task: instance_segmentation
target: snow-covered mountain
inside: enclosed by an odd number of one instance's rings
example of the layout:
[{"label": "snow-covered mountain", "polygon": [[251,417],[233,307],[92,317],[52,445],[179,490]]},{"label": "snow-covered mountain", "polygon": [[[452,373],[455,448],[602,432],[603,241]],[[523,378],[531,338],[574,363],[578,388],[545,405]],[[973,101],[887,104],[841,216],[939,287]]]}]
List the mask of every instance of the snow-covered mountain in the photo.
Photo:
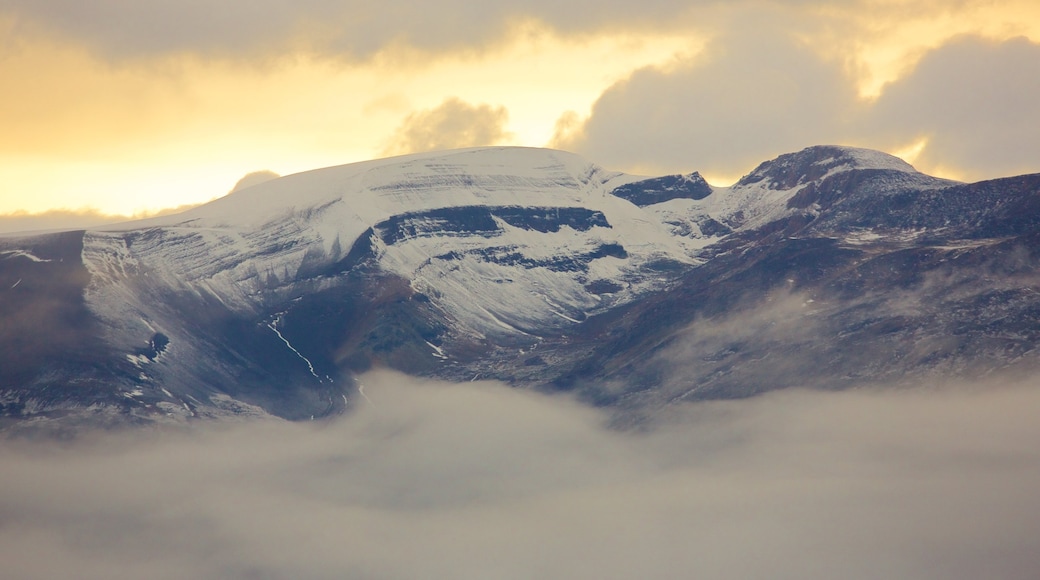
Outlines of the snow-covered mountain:
[{"label": "snow-covered mountain", "polygon": [[[181,214],[83,232],[0,238],[0,408],[7,418],[132,421],[173,420],[209,415],[274,414],[298,420],[337,412],[353,403],[355,373],[375,365],[453,379],[493,377],[522,386],[577,389],[598,403],[645,406],[680,396],[738,396],[796,382],[797,376],[834,378],[825,365],[790,364],[790,380],[745,371],[786,350],[769,341],[774,325],[739,339],[740,371],[708,361],[676,375],[673,357],[716,357],[733,346],[717,332],[710,341],[699,330],[761,311],[771,315],[763,300],[803,301],[839,335],[874,315],[883,319],[901,316],[883,308],[868,317],[867,297],[850,276],[872,292],[948,288],[965,269],[1020,259],[1013,273],[991,274],[977,290],[1022,289],[1033,270],[1040,176],[965,185],[925,176],[891,155],[856,148],[820,146],[767,161],[729,188],[712,187],[696,174],[646,178],[611,172],[567,152],[524,148],[484,148],[414,155],[317,170],[262,183]],[[843,372],[871,380],[902,371],[864,355],[859,367],[832,352]],[[897,260],[885,284],[867,278],[886,260]],[[1017,350],[1032,353],[1033,333],[1025,333]],[[810,335],[805,340],[837,344],[831,336]],[[1006,357],[986,363],[995,368],[1015,361]],[[979,263],[957,265],[969,254]]]}]

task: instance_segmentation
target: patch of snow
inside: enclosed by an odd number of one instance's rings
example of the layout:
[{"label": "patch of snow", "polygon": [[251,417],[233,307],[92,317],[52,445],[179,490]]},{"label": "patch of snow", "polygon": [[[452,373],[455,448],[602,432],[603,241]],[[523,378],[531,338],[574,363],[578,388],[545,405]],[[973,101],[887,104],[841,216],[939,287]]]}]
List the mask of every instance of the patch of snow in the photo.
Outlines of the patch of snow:
[{"label": "patch of snow", "polygon": [[550,312],[563,319],[573,323],[580,323],[580,321],[570,317],[560,312],[555,310],[551,310]]},{"label": "patch of snow", "polygon": [[22,250],[10,250],[0,252],[0,259],[5,260],[20,257],[26,258],[33,262],[39,263],[52,262],[55,260],[40,258],[29,252]]},{"label": "patch of snow", "polygon": [[841,150],[842,154],[851,161],[851,164],[843,166],[850,168],[863,168],[893,170],[910,173],[917,173],[912,165],[900,158],[880,151],[855,147],[841,146],[836,148]]},{"label": "patch of snow", "polygon": [[448,358],[444,353],[442,348],[435,345],[428,341],[423,341],[434,351],[433,356],[442,359],[446,359]]},{"label": "patch of snow", "polygon": [[138,366],[141,366],[148,363],[152,362],[148,357],[144,355],[132,354],[127,354],[126,357],[130,362]]},{"label": "patch of snow", "polygon": [[882,239],[882,235],[872,230],[859,230],[851,233],[844,237],[843,242],[850,245],[861,245],[871,243],[876,241]]},{"label": "patch of snow", "polygon": [[[306,363],[310,372],[321,384],[325,381],[317,374],[310,360],[296,349],[281,333],[272,323],[268,323],[267,327],[271,329],[286,345],[290,350]],[[277,322],[276,318],[275,325]]]}]

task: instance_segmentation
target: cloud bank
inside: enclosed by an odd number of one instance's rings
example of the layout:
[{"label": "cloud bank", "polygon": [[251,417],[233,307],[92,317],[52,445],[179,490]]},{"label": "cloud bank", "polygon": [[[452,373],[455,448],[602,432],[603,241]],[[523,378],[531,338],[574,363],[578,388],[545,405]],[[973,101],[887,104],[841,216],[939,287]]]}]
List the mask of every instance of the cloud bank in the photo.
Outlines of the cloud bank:
[{"label": "cloud bank", "polygon": [[921,579],[1028,578],[1040,565],[1040,504],[1034,498],[1040,479],[1039,427],[1034,416],[1040,397],[1035,387],[982,386],[950,392],[780,392],[749,400],[681,406],[654,428],[640,433],[608,431],[600,414],[566,399],[513,390],[494,384],[417,384],[399,375],[380,373],[365,377],[370,404],[339,422],[318,427],[277,422],[200,427],[187,432],[100,436],[70,444],[7,441],[0,448],[0,552],[6,576],[21,578],[573,578],[914,578]]}]

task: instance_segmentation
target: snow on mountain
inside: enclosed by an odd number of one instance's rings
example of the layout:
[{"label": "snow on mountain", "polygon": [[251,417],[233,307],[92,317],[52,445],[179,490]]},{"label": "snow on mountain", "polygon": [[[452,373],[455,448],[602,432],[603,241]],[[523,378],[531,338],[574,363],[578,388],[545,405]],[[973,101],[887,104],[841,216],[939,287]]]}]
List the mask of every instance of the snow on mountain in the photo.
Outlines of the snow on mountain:
[{"label": "snow on mountain", "polygon": [[528,148],[479,148],[404,156],[310,171],[252,186],[185,213],[121,225],[85,235],[83,255],[92,280],[86,297],[91,308],[116,329],[129,325],[144,333],[142,323],[157,315],[152,301],[169,291],[218,302],[235,312],[255,314],[309,292],[336,286],[338,276],[364,259],[375,259],[381,270],[408,280],[413,291],[428,297],[454,322],[457,331],[478,340],[494,334],[535,335],[539,329],[564,327],[668,284],[669,273],[702,262],[702,250],[735,230],[756,227],[795,212],[790,201],[823,180],[853,169],[895,172],[919,185],[940,181],[917,173],[905,162],[883,153],[847,147],[820,146],[781,156],[761,165],[730,188],[712,188],[697,174],[646,179],[608,171],[567,152]]},{"label": "snow on mountain", "polygon": [[[298,295],[301,275],[313,270],[311,291],[336,284],[334,275],[315,275],[322,265],[334,264],[367,250],[384,270],[411,281],[414,290],[430,297],[475,337],[504,332],[525,334],[540,326],[565,326],[608,304],[624,302],[659,283],[660,276],[644,267],[660,261],[691,263],[687,250],[653,214],[611,193],[614,188],[637,178],[607,171],[566,152],[524,148],[481,148],[386,159],[300,173],[251,187],[182,214],[157,218],[85,235],[83,256],[92,277],[87,303],[115,326],[125,326],[130,304],[131,320],[148,319],[152,306],[140,302],[141,292],[123,283],[131,275],[139,278],[135,283],[215,299],[236,312],[255,312]],[[608,293],[596,289],[601,281],[608,281],[619,289]]]}]

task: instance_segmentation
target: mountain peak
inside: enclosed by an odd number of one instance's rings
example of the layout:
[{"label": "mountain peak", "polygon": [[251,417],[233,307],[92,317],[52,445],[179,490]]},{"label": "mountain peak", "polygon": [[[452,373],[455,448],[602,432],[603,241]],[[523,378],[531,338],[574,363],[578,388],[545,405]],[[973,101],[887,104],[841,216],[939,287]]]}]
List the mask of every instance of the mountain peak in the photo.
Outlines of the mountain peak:
[{"label": "mountain peak", "polygon": [[844,171],[867,169],[897,171],[907,173],[917,173],[913,167],[898,157],[879,151],[853,147],[829,145],[811,146],[798,152],[783,154],[772,160],[764,162],[738,181],[737,185],[749,185],[765,181],[770,189],[786,190],[795,188],[806,183],[816,181],[828,175]]}]

